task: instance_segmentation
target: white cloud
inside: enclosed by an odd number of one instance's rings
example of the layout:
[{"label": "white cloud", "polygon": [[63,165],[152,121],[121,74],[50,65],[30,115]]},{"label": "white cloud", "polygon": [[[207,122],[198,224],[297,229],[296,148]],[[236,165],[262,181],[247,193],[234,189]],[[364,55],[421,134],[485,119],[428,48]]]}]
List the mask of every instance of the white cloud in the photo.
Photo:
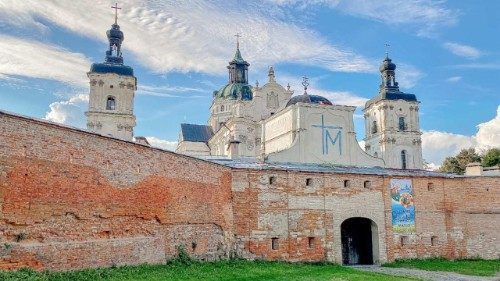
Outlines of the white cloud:
[{"label": "white cloud", "polygon": [[465,58],[474,59],[478,58],[482,55],[481,51],[471,46],[461,44],[453,42],[447,42],[442,46],[454,54],[458,56],[465,57]]},{"label": "white cloud", "polygon": [[148,136],[147,138],[146,136],[147,141],[149,142],[151,146],[166,150],[172,151],[176,151],[175,150],[177,146],[177,141],[173,141],[165,140],[152,136]]},{"label": "white cloud", "polygon": [[[372,71],[373,67],[367,59],[349,50],[345,50],[333,45],[311,30],[296,25],[290,19],[284,20],[274,16],[272,7],[253,3],[224,1],[225,2],[212,2],[195,0],[178,2],[172,1],[158,1],[131,0],[123,2],[119,23],[125,34],[124,51],[125,60],[132,52],[141,64],[157,72],[180,71],[197,71],[215,74],[219,74],[233,54],[234,39],[233,34],[237,32],[243,32],[242,51],[245,58],[258,68],[282,61],[316,65],[335,71],[358,72]],[[26,1],[4,0],[3,16],[7,25],[11,19],[23,23],[27,26],[40,25],[41,20],[49,21],[78,34],[105,41],[105,32],[112,22],[112,12],[109,6],[109,1],[75,1],[71,2],[61,1]]]},{"label": "white cloud", "polygon": [[81,128],[85,128],[86,125],[84,112],[85,112],[88,106],[89,98],[88,94],[79,94],[67,100],[55,102],[49,105],[50,111],[46,113],[45,119],[51,121],[73,126]]},{"label": "white cloud", "polygon": [[[310,85],[308,88],[307,92],[312,95],[319,95],[324,97],[331,101],[334,104],[345,105],[349,105],[354,106],[363,107],[368,99],[347,91],[342,91],[330,90],[322,89],[316,86],[322,78],[320,77],[313,77],[309,79]],[[294,95],[299,95],[303,93],[302,78],[288,75],[281,75],[277,77],[281,81],[286,81],[290,83],[291,88],[294,92]]]},{"label": "white cloud", "polygon": [[495,147],[500,147],[500,106],[498,107],[496,117],[489,121],[479,124],[477,133],[475,135],[471,136],[435,131],[424,131],[422,137],[423,158],[430,163],[436,165],[440,165],[444,159],[449,156],[455,156],[460,150],[473,147],[480,151]]},{"label": "white cloud", "polygon": [[463,77],[461,76],[453,76],[446,79],[446,81],[450,83],[456,83],[462,80]]},{"label": "white cloud", "polygon": [[138,86],[137,94],[144,95],[156,96],[161,97],[177,97],[181,94],[204,93],[207,91],[205,89],[189,87],[175,86],[162,86],[142,85]]},{"label": "white cloud", "polygon": [[413,88],[417,83],[424,75],[420,70],[413,66],[406,64],[402,63],[397,65],[397,77],[396,77],[401,88],[408,89]]},{"label": "white cloud", "polygon": [[26,40],[0,34],[0,79],[8,79],[12,76],[22,76],[47,79],[55,80],[77,85],[86,85],[87,81],[86,73],[89,69],[90,65],[90,61],[83,55],[78,53],[74,53],[56,46],[46,44],[34,41]]},{"label": "white cloud", "polygon": [[414,27],[420,36],[433,36],[437,29],[444,26],[450,26],[456,24],[458,17],[458,12],[445,7],[444,5],[445,1],[419,0],[387,0],[385,1],[377,0],[279,0],[267,0],[278,5],[293,5],[302,8],[312,5],[324,4],[339,10],[350,15],[365,18],[371,20],[382,22],[388,25],[395,26],[403,25]]}]

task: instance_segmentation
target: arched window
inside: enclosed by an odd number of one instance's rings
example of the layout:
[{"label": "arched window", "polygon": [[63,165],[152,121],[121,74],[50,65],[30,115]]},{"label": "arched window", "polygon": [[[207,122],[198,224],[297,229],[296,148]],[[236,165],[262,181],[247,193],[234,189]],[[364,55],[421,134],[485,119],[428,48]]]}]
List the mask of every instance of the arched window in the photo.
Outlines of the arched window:
[{"label": "arched window", "polygon": [[224,110],[224,105],[221,105],[220,110],[222,113]]},{"label": "arched window", "polygon": [[404,131],[406,129],[405,118],[403,117],[399,117],[399,131]]},{"label": "arched window", "polygon": [[377,121],[373,121],[372,128],[372,132],[373,134],[377,133],[378,130],[377,125]]},{"label": "arched window", "polygon": [[111,96],[107,98],[106,107],[107,110],[115,110],[116,106],[116,102],[114,97]]},{"label": "arched window", "polygon": [[406,169],[407,167],[407,155],[406,150],[402,150],[401,153],[401,167],[402,169]]}]

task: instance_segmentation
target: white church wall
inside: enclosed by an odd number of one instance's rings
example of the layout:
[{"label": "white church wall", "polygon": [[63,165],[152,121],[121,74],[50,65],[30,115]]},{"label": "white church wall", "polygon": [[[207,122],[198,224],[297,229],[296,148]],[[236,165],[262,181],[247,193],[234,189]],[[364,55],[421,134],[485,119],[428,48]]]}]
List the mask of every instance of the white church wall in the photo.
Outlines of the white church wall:
[{"label": "white church wall", "polygon": [[[325,105],[305,104],[299,103],[285,110],[273,119],[288,118],[285,113],[291,112],[297,126],[287,132],[279,131],[282,136],[294,130],[294,139],[289,148],[285,147],[280,148],[277,144],[273,144],[272,149],[268,151],[267,147],[269,136],[268,134],[273,134],[272,126],[267,127],[266,121],[266,141],[265,145],[266,149],[267,160],[271,162],[290,162],[365,166],[384,166],[383,160],[372,157],[366,154],[360,147],[355,137],[353,121],[353,115],[355,108],[351,106],[333,105],[334,106]],[[283,141],[287,145],[290,143]],[[277,125],[280,122],[275,121]]]}]

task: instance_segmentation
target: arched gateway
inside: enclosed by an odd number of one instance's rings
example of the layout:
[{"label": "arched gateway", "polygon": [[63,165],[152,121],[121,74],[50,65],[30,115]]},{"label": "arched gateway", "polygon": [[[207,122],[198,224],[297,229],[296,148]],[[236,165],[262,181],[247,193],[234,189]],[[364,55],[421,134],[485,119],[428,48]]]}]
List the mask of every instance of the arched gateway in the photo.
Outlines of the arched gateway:
[{"label": "arched gateway", "polygon": [[346,265],[367,264],[372,264],[378,260],[378,231],[376,223],[367,218],[357,217],[346,219],[341,225],[342,258],[342,263]]}]

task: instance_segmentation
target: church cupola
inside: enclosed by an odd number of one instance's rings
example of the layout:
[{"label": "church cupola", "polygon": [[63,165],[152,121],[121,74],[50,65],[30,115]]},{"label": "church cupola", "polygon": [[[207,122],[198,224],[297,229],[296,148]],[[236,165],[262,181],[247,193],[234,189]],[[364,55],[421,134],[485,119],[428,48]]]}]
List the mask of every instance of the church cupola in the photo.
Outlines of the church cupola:
[{"label": "church cupola", "polygon": [[396,83],[395,72],[396,66],[388,56],[387,54],[386,57],[382,63],[379,69],[381,73],[382,81],[381,85],[380,86],[381,89],[392,89],[399,90],[399,86],[397,81]]},{"label": "church cupola", "polygon": [[228,67],[227,65],[229,75],[228,84],[226,85],[218,91],[214,92],[214,98],[230,99],[237,100],[252,100],[253,96],[252,90],[252,86],[248,84],[248,68],[250,64],[243,59],[239,47],[239,39],[240,35],[236,34],[237,39],[236,50],[233,60],[230,61]]},{"label": "church cupola", "polygon": [[229,83],[237,83],[248,84],[248,69],[249,63],[244,60],[241,55],[241,53],[239,47],[239,39],[240,35],[236,35],[237,39],[237,45],[236,52],[232,61],[230,61],[228,67],[227,67],[229,71]]}]

